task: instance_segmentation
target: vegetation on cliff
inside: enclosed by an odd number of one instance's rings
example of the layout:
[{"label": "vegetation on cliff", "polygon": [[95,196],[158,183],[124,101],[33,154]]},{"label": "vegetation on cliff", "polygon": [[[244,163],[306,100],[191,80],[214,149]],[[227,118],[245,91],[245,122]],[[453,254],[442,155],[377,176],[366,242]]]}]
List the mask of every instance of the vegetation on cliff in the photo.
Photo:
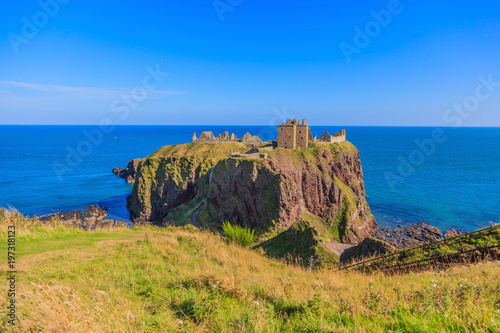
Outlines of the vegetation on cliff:
[{"label": "vegetation on cliff", "polygon": [[[268,151],[267,159],[237,158],[228,157],[230,152],[244,152],[249,149],[244,144],[234,142],[212,143],[195,142],[181,145],[165,146],[143,160],[138,169],[135,184],[128,202],[131,218],[136,224],[151,222],[158,225],[184,225],[192,223],[192,216],[196,216],[197,221],[204,228],[221,230],[222,222],[226,220],[244,227],[255,229],[261,242],[266,241],[261,247],[272,256],[292,255],[306,264],[313,262],[321,265],[338,261],[337,256],[328,250],[324,243],[337,242],[356,244],[376,230],[377,226],[366,202],[361,163],[358,150],[349,142],[331,144],[323,142],[311,143],[307,149],[293,150],[280,148]],[[288,238],[279,232],[289,230],[288,235],[296,235]],[[262,149],[269,144],[264,142],[262,147],[253,149]],[[294,240],[303,240],[295,244],[289,242]],[[287,247],[294,251],[282,251]],[[271,234],[277,238],[270,241]]]},{"label": "vegetation on cliff", "polygon": [[[152,222],[160,225],[171,210],[194,199],[186,209],[192,211],[205,200],[211,170],[219,160],[228,156],[231,150],[236,151],[247,148],[244,144],[236,142],[218,143],[201,143],[195,142],[186,144],[164,146],[142,161],[138,169],[132,193],[128,200],[128,207],[131,214],[131,219],[137,223]],[[187,216],[182,209],[181,212],[173,212],[174,217]]]},{"label": "vegetation on cliff", "polygon": [[[187,227],[166,227],[136,226],[132,229],[106,230],[91,232],[54,223],[47,226],[15,214],[0,212],[0,237],[7,239],[7,225],[16,225],[17,263],[16,300],[18,321],[15,328],[8,325],[6,315],[0,319],[0,331],[89,332],[363,332],[500,332],[500,266],[498,262],[452,268],[443,273],[427,272],[393,276],[376,273],[367,275],[356,272],[338,272],[327,269],[310,270],[266,257],[256,251],[225,242],[220,235]],[[8,279],[1,279],[0,288],[8,291]],[[0,303],[7,304],[7,294],[0,292]],[[2,266],[0,270],[5,273],[6,267]]]}]

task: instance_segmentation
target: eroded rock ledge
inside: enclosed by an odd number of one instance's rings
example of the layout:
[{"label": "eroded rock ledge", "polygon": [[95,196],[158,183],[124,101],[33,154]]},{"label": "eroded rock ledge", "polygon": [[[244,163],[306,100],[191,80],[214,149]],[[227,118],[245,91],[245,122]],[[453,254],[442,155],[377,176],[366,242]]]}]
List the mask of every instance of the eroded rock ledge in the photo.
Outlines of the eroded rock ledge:
[{"label": "eroded rock ledge", "polygon": [[112,172],[122,178],[126,179],[126,183],[133,184],[135,180],[136,172],[137,174],[137,169],[141,161],[140,157],[129,162],[126,168],[125,169],[119,168],[113,168]]}]

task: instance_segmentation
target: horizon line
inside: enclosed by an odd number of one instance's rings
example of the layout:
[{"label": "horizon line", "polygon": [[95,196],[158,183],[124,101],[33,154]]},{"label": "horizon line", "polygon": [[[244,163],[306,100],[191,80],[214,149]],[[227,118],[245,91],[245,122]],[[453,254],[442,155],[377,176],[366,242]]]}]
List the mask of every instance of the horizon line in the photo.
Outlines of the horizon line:
[{"label": "horizon line", "polygon": [[[356,127],[402,127],[435,128],[500,128],[500,126],[451,126],[421,125],[312,125],[308,124],[308,126],[313,127]],[[119,125],[112,125],[117,127],[136,126],[153,126],[157,127],[164,126],[183,126],[187,127],[192,126],[239,126],[243,127],[247,126],[270,127],[274,127],[279,125],[259,125],[251,124],[253,125],[229,124],[121,124]],[[0,126],[100,126],[102,125],[96,124],[0,124]]]}]

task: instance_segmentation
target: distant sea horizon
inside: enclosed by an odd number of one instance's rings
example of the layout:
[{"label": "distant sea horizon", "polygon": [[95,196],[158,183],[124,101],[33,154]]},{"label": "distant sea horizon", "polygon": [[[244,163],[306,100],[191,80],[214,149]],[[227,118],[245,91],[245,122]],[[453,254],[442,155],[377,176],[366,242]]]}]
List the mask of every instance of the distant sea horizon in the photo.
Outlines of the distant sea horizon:
[{"label": "distant sea horizon", "polygon": [[[470,231],[500,222],[500,127],[472,127],[376,126],[311,126],[312,133],[319,138],[325,130],[332,134],[346,128],[347,140],[353,143],[360,151],[368,203],[380,227],[393,227],[424,221],[441,229],[456,228]],[[125,197],[130,194],[132,186],[110,172],[115,167],[124,168],[131,159],[145,157],[165,145],[191,142],[193,132],[211,131],[217,134],[225,131],[234,132],[239,138],[248,132],[265,140],[276,139],[276,126],[216,125],[123,125],[106,128],[93,125],[0,125],[0,157],[4,178],[0,185],[0,207],[13,207],[25,214],[44,215],[64,210],[82,209],[91,204],[98,204],[107,207],[111,218],[128,220],[128,213],[125,207]]]}]

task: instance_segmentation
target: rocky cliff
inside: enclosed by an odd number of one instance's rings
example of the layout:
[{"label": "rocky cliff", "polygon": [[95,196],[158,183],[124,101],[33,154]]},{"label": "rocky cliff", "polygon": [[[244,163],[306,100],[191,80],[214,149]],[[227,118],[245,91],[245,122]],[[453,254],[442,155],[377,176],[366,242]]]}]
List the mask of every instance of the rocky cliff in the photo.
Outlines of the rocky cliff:
[{"label": "rocky cliff", "polygon": [[119,168],[113,168],[112,172],[122,178],[126,179],[126,183],[133,184],[135,180],[135,176],[137,172],[138,165],[139,165],[141,161],[140,157],[129,162],[126,168],[125,169]]},{"label": "rocky cliff", "polygon": [[204,206],[199,215],[200,223],[216,225],[226,219],[244,226],[266,230],[287,229],[300,220],[306,220],[325,242],[333,240],[356,244],[376,230],[377,225],[366,202],[362,169],[358,150],[348,142],[331,144],[325,143],[312,143],[308,149],[294,151],[283,149],[267,150],[269,159],[228,158],[230,151],[243,152],[249,148],[240,143],[195,143],[180,145],[166,146],[145,159],[139,164],[132,193],[128,200],[131,219],[135,223],[151,222],[157,224],[171,220],[190,222],[191,213]]}]

